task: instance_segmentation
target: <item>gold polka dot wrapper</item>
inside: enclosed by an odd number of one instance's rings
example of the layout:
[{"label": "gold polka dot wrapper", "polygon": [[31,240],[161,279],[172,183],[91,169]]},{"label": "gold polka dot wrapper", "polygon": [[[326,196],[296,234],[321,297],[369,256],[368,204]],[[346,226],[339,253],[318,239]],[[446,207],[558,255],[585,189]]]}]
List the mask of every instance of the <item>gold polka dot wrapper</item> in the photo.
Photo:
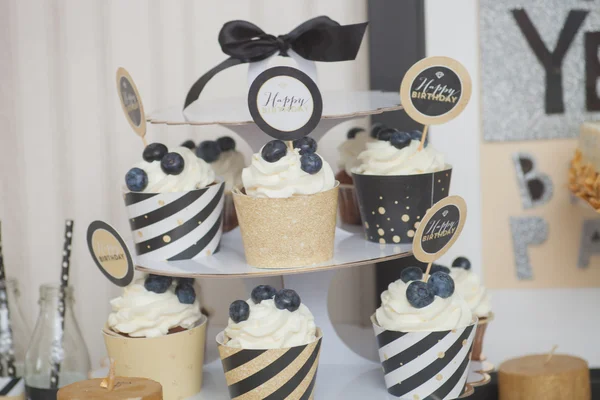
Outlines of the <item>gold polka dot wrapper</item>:
[{"label": "gold polka dot wrapper", "polygon": [[224,205],[224,183],[216,183],[204,188],[186,192],[146,193],[127,192],[124,196],[125,203],[138,261],[142,263],[146,261],[171,261],[197,259],[212,255],[218,250],[222,232],[222,216]]},{"label": "gold polka dot wrapper", "polygon": [[235,400],[283,399],[290,400],[313,399],[320,351],[322,340],[322,332],[317,328],[317,339],[313,342],[306,345],[280,349],[254,350],[234,348],[226,346],[223,331],[217,337],[218,348],[231,398]]},{"label": "gold polka dot wrapper", "polygon": [[246,259],[249,265],[260,268],[286,268],[311,265],[329,260],[333,257],[338,195],[338,185],[334,189],[311,195],[301,195],[288,198],[254,198],[234,189],[233,195],[242,237]]},{"label": "gold polka dot wrapper", "polygon": [[452,167],[448,165],[446,170],[424,174],[388,176],[353,174],[354,182],[364,229],[367,240],[383,244],[412,243],[417,227],[429,208],[442,199],[448,196],[452,172]]},{"label": "gold polka dot wrapper", "polygon": [[469,371],[470,355],[476,332],[477,317],[469,326],[445,331],[408,332],[388,331],[379,326],[374,314],[371,318],[375,334],[387,389],[389,394],[400,399],[419,399],[432,398],[442,400],[458,398],[463,392]]},{"label": "gold polka dot wrapper", "polygon": [[151,338],[131,338],[115,333],[106,326],[102,331],[109,358],[115,360],[116,366],[116,375],[126,377],[143,377],[159,382],[163,388],[163,400],[177,400],[186,399],[200,392],[202,384],[202,370],[205,351],[207,318],[203,317],[198,326],[188,330],[163,336]]}]

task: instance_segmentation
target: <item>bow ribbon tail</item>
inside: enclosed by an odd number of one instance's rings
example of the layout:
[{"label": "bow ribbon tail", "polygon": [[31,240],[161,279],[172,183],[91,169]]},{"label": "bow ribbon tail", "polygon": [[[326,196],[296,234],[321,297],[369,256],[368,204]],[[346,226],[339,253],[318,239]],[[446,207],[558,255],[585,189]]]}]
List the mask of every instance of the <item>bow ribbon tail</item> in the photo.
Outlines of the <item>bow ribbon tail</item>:
[{"label": "bow ribbon tail", "polygon": [[230,57],[219,64],[201,76],[191,87],[188,92],[186,97],[185,102],[183,109],[184,110],[192,103],[199,98],[200,95],[206,85],[215,75],[224,70],[231,67],[241,64],[245,63],[245,61],[231,57]]}]

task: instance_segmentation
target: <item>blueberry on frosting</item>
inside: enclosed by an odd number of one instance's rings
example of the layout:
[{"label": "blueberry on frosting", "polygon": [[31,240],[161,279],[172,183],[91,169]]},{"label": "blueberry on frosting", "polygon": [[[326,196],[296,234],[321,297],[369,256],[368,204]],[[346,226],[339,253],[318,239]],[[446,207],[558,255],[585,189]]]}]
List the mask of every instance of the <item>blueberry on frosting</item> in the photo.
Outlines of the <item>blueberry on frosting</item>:
[{"label": "blueberry on frosting", "polygon": [[380,129],[377,135],[377,139],[383,141],[390,141],[392,136],[395,132],[399,132],[396,129],[392,128],[383,128],[381,129]]},{"label": "blueberry on frosting", "polygon": [[407,300],[413,307],[418,308],[423,308],[433,303],[435,297],[434,293],[427,283],[420,281],[412,281],[408,286],[406,292]]},{"label": "blueberry on frosting", "polygon": [[301,138],[293,141],[293,147],[299,149],[299,154],[302,155],[306,154],[315,153],[317,149],[317,142],[312,138],[308,136],[305,136]]},{"label": "blueberry on frosting", "polygon": [[229,316],[235,323],[239,323],[244,321],[248,319],[250,314],[250,310],[249,306],[246,301],[241,300],[237,300],[230,304],[229,311]]},{"label": "blueberry on frosting", "polygon": [[266,161],[272,163],[276,162],[282,158],[287,154],[287,146],[283,141],[279,140],[273,140],[264,145],[261,151],[262,158]]},{"label": "blueberry on frosting", "polygon": [[[408,133],[411,137],[411,140],[421,141],[422,137],[422,132],[418,130],[414,130]],[[424,146],[427,147],[429,140],[428,136],[425,141]]]},{"label": "blueberry on frosting", "polygon": [[217,139],[217,143],[219,147],[222,152],[228,151],[235,150],[236,144],[234,139],[228,136],[224,136]]},{"label": "blueberry on frosting", "polygon": [[360,127],[355,127],[348,130],[346,137],[347,135],[347,139],[354,139],[358,133],[364,132],[366,130]]},{"label": "blueberry on frosting", "polygon": [[187,283],[179,281],[179,282],[175,289],[175,293],[178,299],[181,304],[193,304],[196,299],[196,295],[195,290],[192,284]]},{"label": "blueberry on frosting", "polygon": [[315,174],[319,172],[323,166],[323,162],[319,155],[315,153],[309,153],[301,156],[300,160],[301,162],[301,169],[305,172],[311,174]]},{"label": "blueberry on frosting", "polygon": [[196,146],[194,142],[191,140],[185,140],[181,145],[181,147],[185,147],[191,150],[194,150]]},{"label": "blueberry on frosting", "polygon": [[143,159],[148,162],[161,161],[164,156],[168,153],[168,147],[161,143],[152,143],[145,147],[143,154]]},{"label": "blueberry on frosting", "polygon": [[396,132],[393,132],[390,138],[390,144],[396,148],[400,150],[410,145],[410,144],[412,140],[410,134],[406,132],[394,131]]},{"label": "blueberry on frosting", "polygon": [[412,266],[403,269],[400,275],[400,278],[403,282],[408,283],[411,281],[418,281],[422,279],[423,277],[423,272],[420,267]]},{"label": "blueberry on frosting", "polygon": [[144,284],[145,289],[151,292],[157,293],[158,294],[165,293],[171,285],[173,279],[172,277],[156,275],[151,274],[146,277]]},{"label": "blueberry on frosting", "polygon": [[461,257],[457,257],[454,261],[453,260],[452,267],[458,267],[462,268],[466,270],[470,270],[471,268],[471,264],[469,260],[465,257]]},{"label": "blueberry on frosting", "polygon": [[301,301],[300,297],[294,290],[290,289],[282,289],[275,295],[274,299],[275,305],[278,309],[283,310],[287,310],[291,312],[295,311],[300,307]]},{"label": "blueberry on frosting", "polygon": [[377,138],[378,136],[379,131],[387,127],[382,123],[378,122],[372,125],[370,135],[373,138]]},{"label": "blueberry on frosting", "polygon": [[219,159],[221,153],[221,149],[219,145],[216,141],[212,141],[204,141],[200,143],[196,149],[196,156],[208,163],[211,163]]},{"label": "blueberry on frosting", "polygon": [[259,285],[253,289],[251,293],[251,297],[252,301],[256,304],[260,304],[264,300],[272,299],[276,295],[277,291],[276,289],[269,285]]},{"label": "blueberry on frosting", "polygon": [[135,192],[141,192],[147,187],[148,183],[148,177],[145,171],[139,168],[135,167],[128,171],[125,177],[126,185],[130,191]]},{"label": "blueberry on frosting", "polygon": [[173,152],[172,153],[168,153],[162,158],[161,163],[161,168],[163,172],[169,175],[179,175],[183,170],[185,166],[185,162],[182,156],[179,153]]},{"label": "blueberry on frosting", "polygon": [[455,287],[454,281],[450,275],[446,273],[440,271],[432,274],[428,279],[427,284],[433,292],[436,295],[442,298],[448,298],[454,293]]}]

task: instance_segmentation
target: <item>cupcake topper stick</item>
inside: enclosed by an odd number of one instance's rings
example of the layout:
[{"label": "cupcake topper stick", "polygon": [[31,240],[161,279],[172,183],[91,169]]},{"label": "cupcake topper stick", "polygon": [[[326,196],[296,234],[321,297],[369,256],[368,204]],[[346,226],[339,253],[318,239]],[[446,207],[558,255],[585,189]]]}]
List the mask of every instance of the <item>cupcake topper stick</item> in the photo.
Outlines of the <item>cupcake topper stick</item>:
[{"label": "cupcake topper stick", "polygon": [[431,269],[433,262],[429,262],[424,275],[423,280],[425,282],[427,282],[429,278]]},{"label": "cupcake topper stick", "polygon": [[136,134],[141,137],[144,147],[148,146],[145,138],[146,132],[146,119],[143,104],[138,89],[130,75],[125,69],[121,67],[117,70],[116,77],[117,92],[118,92],[123,112],[130,125]]},{"label": "cupcake topper stick", "polygon": [[[0,327],[0,336],[4,342],[8,345],[7,347],[6,354],[1,354],[1,358],[6,358],[6,363],[9,377],[15,377],[16,373],[14,362],[14,348],[12,331],[8,303],[8,298],[6,288],[6,277],[2,249],[1,221],[0,224],[0,312],[6,314],[6,318],[2,318],[2,322],[6,321],[6,325],[2,324]],[[4,375],[2,364],[0,362],[0,376]]]},{"label": "cupcake topper stick", "polygon": [[426,142],[428,130],[429,125],[425,125],[423,129],[423,131],[420,144],[418,148],[418,151],[420,151],[423,149]]},{"label": "cupcake topper stick", "polygon": [[548,354],[548,355],[544,363],[544,365],[547,365],[551,360],[555,352],[558,347],[558,345],[554,345],[551,350]]},{"label": "cupcake topper stick", "polygon": [[[59,314],[59,319],[61,323],[61,327],[58,333],[61,336],[55,339],[59,346],[62,346],[62,337],[64,329],[64,323],[66,307],[66,303],[65,301],[67,290],[69,277],[69,273],[73,227],[74,223],[73,220],[67,219],[65,222],[65,230],[63,250],[63,255],[61,267],[61,274],[58,310]],[[60,362],[56,361],[52,365],[50,382],[51,388],[55,389],[58,388],[59,382]]]}]

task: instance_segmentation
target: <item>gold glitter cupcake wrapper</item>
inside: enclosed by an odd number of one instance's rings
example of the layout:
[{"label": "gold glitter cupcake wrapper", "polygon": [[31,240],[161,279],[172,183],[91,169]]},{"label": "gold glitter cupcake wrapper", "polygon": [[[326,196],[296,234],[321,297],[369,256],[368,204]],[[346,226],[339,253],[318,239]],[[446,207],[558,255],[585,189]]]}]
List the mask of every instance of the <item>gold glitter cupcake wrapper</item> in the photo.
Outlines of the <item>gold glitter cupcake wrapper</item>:
[{"label": "gold glitter cupcake wrapper", "polygon": [[374,314],[371,318],[376,337],[387,389],[392,396],[402,399],[418,399],[433,398],[442,400],[458,398],[463,392],[469,371],[470,354],[476,331],[477,318],[475,317],[469,326],[452,330],[429,332],[402,332],[385,330],[378,325]]},{"label": "gold glitter cupcake wrapper", "polygon": [[204,359],[207,319],[204,315],[199,325],[191,329],[181,332],[153,338],[131,338],[120,335],[114,332],[107,326],[102,330],[108,354],[116,363],[116,375],[127,377],[141,377],[155,380],[163,386],[163,400],[176,400],[188,398],[200,392],[202,384],[202,368]]},{"label": "gold glitter cupcake wrapper", "polygon": [[301,195],[288,198],[256,198],[247,195],[235,188],[233,195],[241,232],[247,264],[260,268],[285,268],[311,265],[331,259],[333,255],[338,195],[338,182],[332,190],[310,195]]},{"label": "gold glitter cupcake wrapper", "polygon": [[235,400],[284,399],[290,400],[313,399],[315,383],[322,338],[322,332],[318,328],[316,341],[306,345],[280,349],[256,350],[231,348],[224,344],[224,332],[219,333],[217,337],[218,348],[231,398]]}]

